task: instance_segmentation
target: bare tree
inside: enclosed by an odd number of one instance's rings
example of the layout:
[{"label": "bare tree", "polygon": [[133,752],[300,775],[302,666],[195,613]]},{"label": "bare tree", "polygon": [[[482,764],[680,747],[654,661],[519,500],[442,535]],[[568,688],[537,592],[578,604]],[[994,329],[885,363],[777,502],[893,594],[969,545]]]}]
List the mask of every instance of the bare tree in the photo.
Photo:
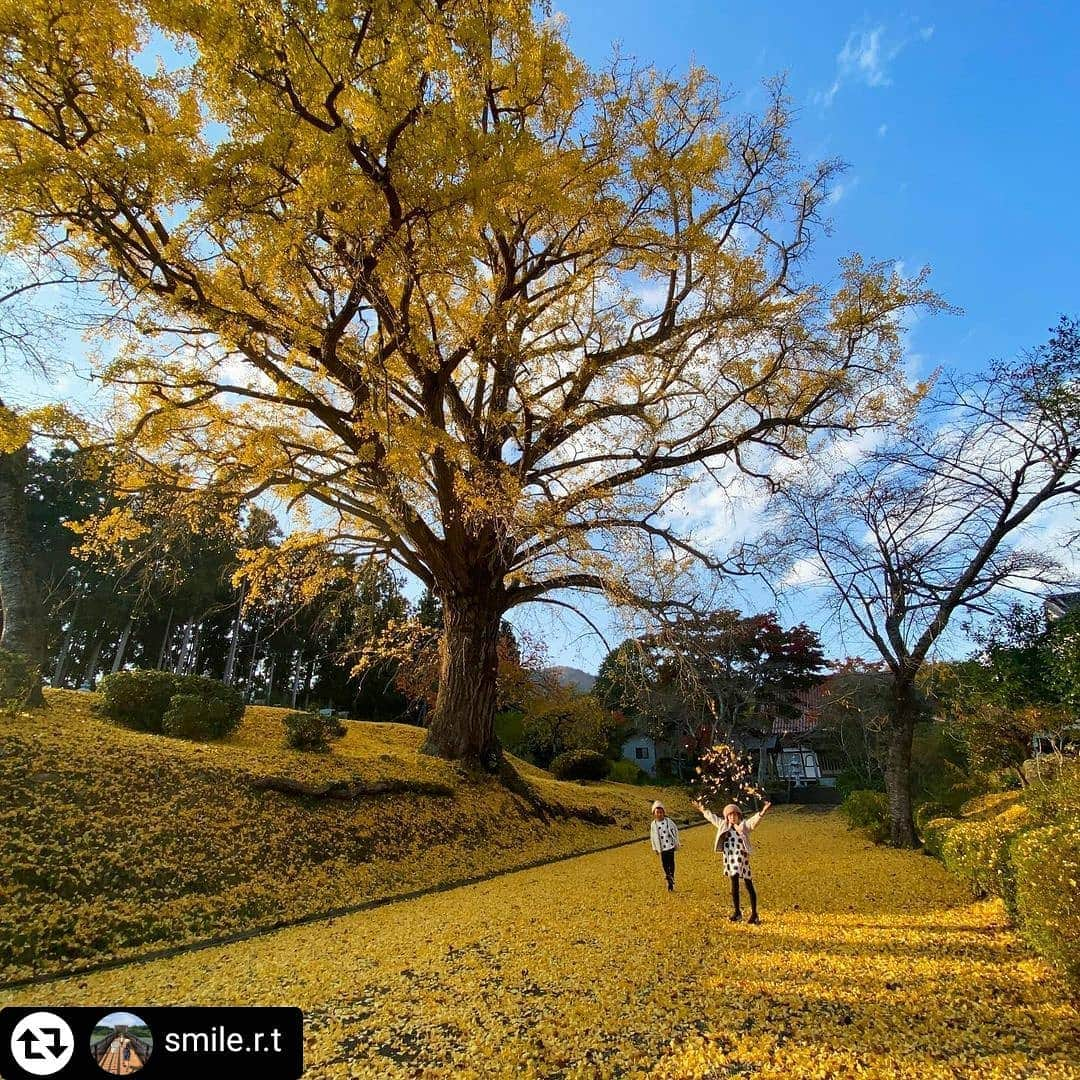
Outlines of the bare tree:
[{"label": "bare tree", "polygon": [[860,460],[830,476],[824,468],[779,494],[779,524],[749,552],[759,570],[767,563],[776,578],[778,560],[827,586],[832,615],[859,630],[881,655],[892,677],[886,770],[891,839],[898,847],[917,844],[912,817],[910,767],[913,727],[917,717],[916,678],[954,615],[961,610],[978,615],[990,614],[1010,591],[1027,591],[1066,578],[1064,569],[1051,554],[1021,547],[1026,528],[1048,504],[1075,500],[1080,487],[1080,428],[1076,392],[1080,370],[1080,336],[1076,322],[1062,318],[1048,342],[1013,364],[994,364],[987,375],[977,378],[942,377],[926,401],[918,422]]}]

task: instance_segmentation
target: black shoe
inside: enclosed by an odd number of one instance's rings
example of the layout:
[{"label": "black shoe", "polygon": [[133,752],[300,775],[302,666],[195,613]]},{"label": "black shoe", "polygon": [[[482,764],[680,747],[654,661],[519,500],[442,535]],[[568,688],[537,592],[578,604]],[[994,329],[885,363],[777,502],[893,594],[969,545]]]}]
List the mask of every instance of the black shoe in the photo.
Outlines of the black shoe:
[{"label": "black shoe", "polygon": [[730,917],[730,921],[735,922],[741,921],[741,912],[736,910]]},{"label": "black shoe", "polygon": [[673,891],[674,889],[674,885],[672,881],[668,881],[667,886],[668,891]]},{"label": "black shoe", "polygon": [[758,925],[760,922],[757,912],[753,912],[748,920],[747,919],[748,923],[754,925]]}]

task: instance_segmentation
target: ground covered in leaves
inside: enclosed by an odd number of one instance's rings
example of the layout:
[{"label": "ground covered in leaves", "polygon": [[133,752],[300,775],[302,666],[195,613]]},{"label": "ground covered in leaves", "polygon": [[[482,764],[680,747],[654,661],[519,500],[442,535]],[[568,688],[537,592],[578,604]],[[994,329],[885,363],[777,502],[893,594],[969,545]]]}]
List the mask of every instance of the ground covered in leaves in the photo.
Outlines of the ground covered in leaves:
[{"label": "ground covered in leaves", "polygon": [[[450,763],[419,753],[425,732],[413,726],[355,722],[327,753],[300,752],[284,746],[283,709],[249,708],[239,730],[223,742],[197,743],[113,726],[94,715],[95,694],[53,691],[46,708],[0,720],[0,981],[234,933],[525,865],[550,857],[595,849],[646,833],[654,789],[609,783],[570,784],[518,762],[527,791],[514,793],[495,780],[464,776]],[[685,796],[670,791],[664,795],[675,812],[691,813]]]},{"label": "ground covered in leaves", "polygon": [[727,922],[729,895],[707,828],[685,831],[675,894],[664,891],[657,858],[643,843],[228,946],[10,993],[1,1001],[37,1004],[291,1004],[305,1009],[307,1078],[357,1077],[717,1078],[911,1077],[1079,1077],[1080,1015],[1057,977],[1008,932],[998,901],[972,902],[939,864],[921,854],[877,848],[844,828],[835,812],[785,807],[770,815],[755,834],[754,870],[762,903],[761,926]]}]

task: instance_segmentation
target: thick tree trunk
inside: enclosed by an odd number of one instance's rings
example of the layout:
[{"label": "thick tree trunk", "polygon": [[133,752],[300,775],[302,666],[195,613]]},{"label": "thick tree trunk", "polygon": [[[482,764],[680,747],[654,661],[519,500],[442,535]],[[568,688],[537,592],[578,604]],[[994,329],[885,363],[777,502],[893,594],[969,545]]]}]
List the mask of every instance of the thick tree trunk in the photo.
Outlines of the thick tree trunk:
[{"label": "thick tree trunk", "polygon": [[497,606],[473,596],[447,596],[443,603],[443,638],[438,691],[424,751],[495,772],[501,764],[501,751],[494,729],[497,694],[498,655],[497,651],[502,615]]},{"label": "thick tree trunk", "polygon": [[913,820],[911,792],[911,754],[917,707],[914,684],[908,679],[901,678],[894,681],[892,711],[888,733],[888,748],[885,777],[889,809],[890,841],[895,847],[912,848],[919,846]]},{"label": "thick tree trunk", "polygon": [[39,677],[45,656],[45,622],[38,585],[33,568],[27,518],[26,490],[28,451],[24,448],[13,453],[0,453],[0,602],[3,614],[3,629],[0,635],[0,648],[26,656],[37,667],[39,675],[29,701],[31,707],[45,704]]}]

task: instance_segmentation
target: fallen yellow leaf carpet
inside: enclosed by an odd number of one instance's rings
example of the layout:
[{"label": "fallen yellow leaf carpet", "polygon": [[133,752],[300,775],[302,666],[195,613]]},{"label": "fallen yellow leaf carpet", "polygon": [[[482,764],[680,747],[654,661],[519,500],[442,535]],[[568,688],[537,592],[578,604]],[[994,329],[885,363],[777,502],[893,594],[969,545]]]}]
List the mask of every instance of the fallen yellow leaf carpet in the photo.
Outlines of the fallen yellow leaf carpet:
[{"label": "fallen yellow leaf carpet", "polygon": [[645,842],[322,923],[293,928],[248,941],[7,993],[4,1002],[51,1004],[291,1004],[305,1010],[307,1077],[722,1078],[904,1077],[1079,1078],[1080,1014],[1054,973],[1013,938],[997,902],[972,903],[938,863],[920,854],[877,848],[845,829],[837,814],[808,807],[775,810],[755,835],[754,871],[761,902],[761,926],[729,923],[729,888],[711,848],[711,828],[686,832],[673,895],[664,889],[658,861]]}]

